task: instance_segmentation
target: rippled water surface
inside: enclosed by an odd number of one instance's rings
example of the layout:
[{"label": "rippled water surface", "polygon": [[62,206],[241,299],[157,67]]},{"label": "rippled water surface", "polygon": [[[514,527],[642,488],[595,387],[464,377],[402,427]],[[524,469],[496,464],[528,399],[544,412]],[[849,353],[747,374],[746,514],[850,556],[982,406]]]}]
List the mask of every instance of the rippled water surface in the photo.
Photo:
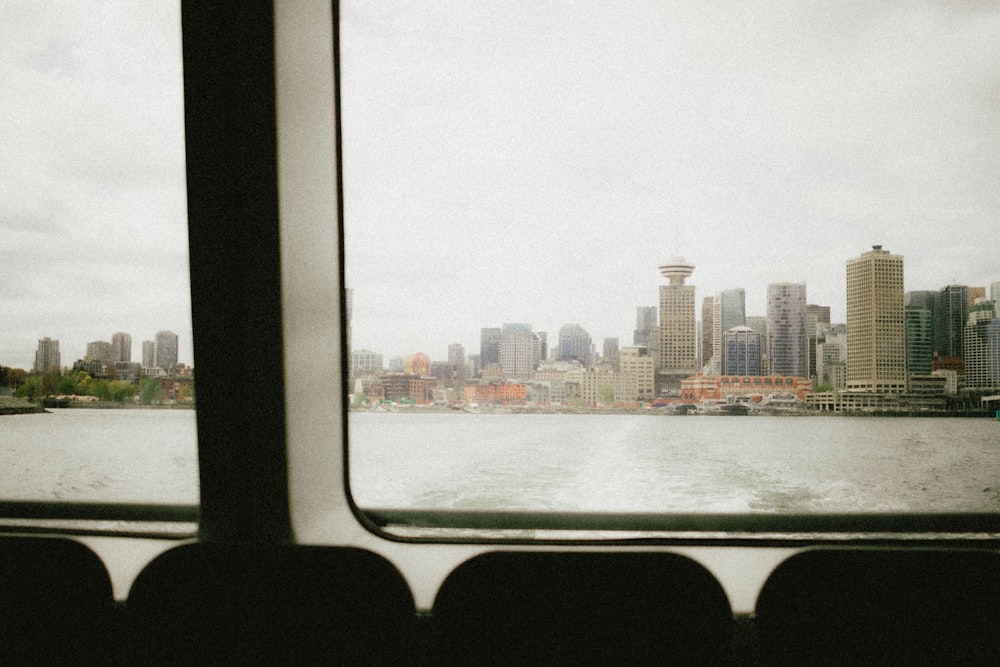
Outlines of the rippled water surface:
[{"label": "rippled water surface", "polygon": [[975,512],[1000,510],[1000,424],[986,419],[803,417],[741,417],[633,415],[572,415],[352,413],[350,419],[350,480],[355,500],[363,507],[584,511],[681,512]]}]

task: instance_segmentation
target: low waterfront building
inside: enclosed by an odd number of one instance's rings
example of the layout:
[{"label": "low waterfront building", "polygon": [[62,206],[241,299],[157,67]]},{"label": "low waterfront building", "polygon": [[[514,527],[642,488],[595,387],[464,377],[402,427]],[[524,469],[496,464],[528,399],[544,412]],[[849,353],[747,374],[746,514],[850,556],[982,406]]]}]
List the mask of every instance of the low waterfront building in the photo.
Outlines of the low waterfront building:
[{"label": "low waterfront building", "polygon": [[528,396],[527,385],[523,383],[477,383],[471,382],[465,384],[463,388],[463,398],[468,403],[499,403],[503,404],[518,403],[526,403]]},{"label": "low waterfront building", "polygon": [[718,376],[710,376],[699,373],[682,381],[681,400],[690,402],[717,401],[728,401],[730,397],[761,401],[770,395],[787,394],[795,396],[800,401],[812,392],[813,384],[811,380],[798,376],[738,376],[734,375]]},{"label": "low waterfront building", "polygon": [[435,377],[412,374],[395,373],[382,376],[384,399],[392,401],[401,401],[405,399],[413,400],[416,404],[424,404],[431,401],[431,392],[437,381]]}]

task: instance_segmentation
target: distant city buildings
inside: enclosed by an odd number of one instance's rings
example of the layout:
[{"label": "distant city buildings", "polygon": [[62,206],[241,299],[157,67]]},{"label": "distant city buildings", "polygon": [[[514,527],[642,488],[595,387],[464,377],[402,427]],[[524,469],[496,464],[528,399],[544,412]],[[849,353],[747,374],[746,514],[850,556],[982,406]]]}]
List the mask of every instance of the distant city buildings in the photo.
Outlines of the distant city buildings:
[{"label": "distant city buildings", "polygon": [[155,344],[156,366],[162,369],[167,370],[174,366],[178,363],[178,337],[176,333],[169,331],[158,331],[155,336]]},{"label": "distant city buildings", "polygon": [[970,311],[968,321],[964,331],[965,369],[965,388],[971,390],[989,390],[1000,389],[1000,322],[997,311],[997,302],[980,297]]},{"label": "distant city buildings", "polygon": [[876,244],[872,249],[847,262],[846,276],[847,304],[847,390],[852,391],[883,393],[900,393],[906,391],[906,367],[903,268],[903,256],[891,254]]},{"label": "distant city buildings", "polygon": [[681,380],[697,371],[697,352],[695,298],[695,285],[685,285],[685,281],[693,273],[695,266],[686,262],[683,258],[675,257],[660,267],[661,275],[669,280],[668,285],[661,285],[659,289],[660,312],[659,317],[659,346],[657,362],[658,383],[662,390],[668,392],[679,392]]},{"label": "distant city buildings", "polygon": [[563,325],[559,330],[558,359],[564,361],[577,360],[585,367],[593,366],[592,348],[593,344],[590,334],[577,323]]},{"label": "distant city buildings", "polygon": [[[480,329],[479,354],[466,355],[462,343],[448,344],[447,361],[432,361],[423,354],[390,361],[388,372],[382,370],[381,356],[366,349],[352,355],[351,367],[365,396],[400,396],[409,391],[408,400],[447,402],[458,400],[546,405],[631,406],[662,400],[765,402],[770,409],[789,408],[809,394],[808,406],[825,411],[942,409],[949,395],[961,405],[972,406],[978,397],[966,392],[996,391],[1000,384],[1000,326],[994,298],[1000,290],[1000,280],[982,288],[951,284],[938,290],[903,292],[903,258],[877,246],[846,262],[847,323],[831,323],[831,306],[807,303],[805,282],[780,282],[767,285],[767,315],[746,315],[746,291],[733,287],[701,300],[700,321],[696,316],[695,287],[686,283],[696,267],[677,256],[658,268],[669,284],[659,286],[659,306],[637,306],[632,346],[621,347],[618,337],[604,337],[598,350],[589,331],[578,323],[563,324],[549,356],[546,335],[521,322]],[[390,375],[410,378],[384,387],[380,379]]]},{"label": "distant city buildings", "polygon": [[636,308],[636,322],[633,337],[633,345],[638,346],[642,346],[650,349],[657,332],[657,306],[640,306]]},{"label": "distant city buildings", "polygon": [[737,326],[726,331],[723,337],[723,348],[722,375],[756,376],[761,374],[762,335],[747,326]]},{"label": "distant city buildings", "polygon": [[809,377],[806,322],[807,308],[805,283],[797,282],[783,282],[770,284],[767,291],[769,371],[773,375],[786,376]]},{"label": "distant city buildings", "polygon": [[43,373],[51,369],[61,369],[61,360],[59,348],[59,340],[54,340],[48,337],[39,339],[34,361],[33,370],[37,372]]},{"label": "distant city buildings", "polygon": [[132,362],[132,339],[130,334],[122,332],[115,332],[112,337],[112,345],[114,349],[114,362]]}]

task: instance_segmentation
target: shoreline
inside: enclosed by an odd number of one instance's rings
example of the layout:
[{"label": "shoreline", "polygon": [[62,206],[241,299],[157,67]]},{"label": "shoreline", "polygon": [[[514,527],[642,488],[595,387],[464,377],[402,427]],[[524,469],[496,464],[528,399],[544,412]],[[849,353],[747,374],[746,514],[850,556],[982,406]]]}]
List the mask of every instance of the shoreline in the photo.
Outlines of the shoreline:
[{"label": "shoreline", "polygon": [[45,411],[43,407],[30,402],[24,399],[9,397],[0,397],[0,416],[8,415],[33,414],[44,413]]},{"label": "shoreline", "polygon": [[78,409],[97,410],[135,410],[140,409],[163,410],[194,410],[196,406],[192,403],[174,404],[149,404],[149,405],[100,401],[41,401],[33,403],[24,399],[9,397],[0,397],[0,415],[40,414],[49,413],[55,410],[74,410]]},{"label": "shoreline", "polygon": [[729,414],[719,411],[693,411],[689,413],[682,413],[663,408],[566,408],[523,406],[500,406],[482,407],[475,411],[443,406],[426,406],[405,405],[375,410],[365,407],[349,407],[348,413],[451,414],[495,415],[520,414],[557,415],[640,415],[674,417],[787,417],[791,418],[802,417],[923,418],[957,418],[994,419],[993,410],[982,411],[968,410],[938,411],[862,411],[839,412],[796,410],[775,410],[767,412],[751,412],[747,414]]}]

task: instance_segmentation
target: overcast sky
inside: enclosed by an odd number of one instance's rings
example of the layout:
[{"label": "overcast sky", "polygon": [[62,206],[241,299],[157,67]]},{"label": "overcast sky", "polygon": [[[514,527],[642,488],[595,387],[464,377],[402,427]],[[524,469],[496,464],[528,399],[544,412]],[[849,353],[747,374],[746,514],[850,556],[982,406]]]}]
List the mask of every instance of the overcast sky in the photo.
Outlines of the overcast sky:
[{"label": "overcast sky", "polygon": [[636,306],[658,304],[659,265],[678,254],[693,264],[699,311],[702,298],[736,286],[746,288],[748,315],[764,315],[769,282],[805,281],[809,302],[831,306],[834,321],[845,321],[845,261],[878,244],[905,257],[906,290],[935,289],[954,283],[983,286],[1000,278],[1000,4],[993,2],[582,2],[363,2],[342,2],[343,119],[348,282],[354,289],[353,345],[393,356],[421,351],[443,360],[452,341],[478,354],[480,327],[525,321],[548,333],[551,346],[563,324],[576,321],[589,331],[599,349],[604,336],[631,345]]},{"label": "overcast sky", "polygon": [[[732,286],[746,288],[748,314],[764,314],[768,282],[806,281],[809,302],[832,306],[834,321],[844,321],[844,262],[876,243],[904,256],[907,290],[1000,281],[997,236],[1000,207],[1000,10],[995,2],[628,2],[380,2],[345,0],[342,4],[346,246],[348,280],[354,291],[353,346],[399,356],[419,351],[442,360],[453,341],[477,354],[480,327],[527,321],[554,341],[563,323],[580,323],[599,344],[605,336],[630,344],[637,305],[656,305],[660,264],[679,254],[694,264],[698,300]],[[133,335],[133,359],[161,328],[179,333],[181,362],[192,362],[187,268],[179,14],[174,2],[0,2],[0,365],[29,368],[40,337],[59,338],[64,366],[83,356],[86,344],[125,330]]]},{"label": "overcast sky", "polygon": [[87,341],[109,340],[117,330],[132,334],[134,361],[141,361],[142,340],[151,340],[160,329],[179,334],[179,361],[192,363],[184,169],[182,82],[178,7],[169,2],[51,2],[0,0],[0,268],[0,364],[30,369],[39,337],[59,338],[62,364],[67,367],[85,354]]}]

